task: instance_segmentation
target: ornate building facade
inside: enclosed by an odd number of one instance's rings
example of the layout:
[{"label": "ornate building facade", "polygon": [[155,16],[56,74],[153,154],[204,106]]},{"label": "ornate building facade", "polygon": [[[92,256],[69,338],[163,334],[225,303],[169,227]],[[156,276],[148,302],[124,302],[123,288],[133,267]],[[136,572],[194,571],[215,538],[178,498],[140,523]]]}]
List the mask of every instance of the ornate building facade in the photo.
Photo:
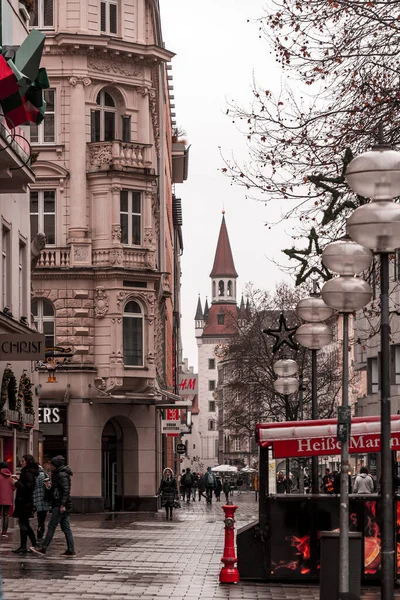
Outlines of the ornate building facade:
[{"label": "ornate building facade", "polygon": [[[157,507],[156,491],[162,465],[163,444],[160,432],[161,411],[156,406],[178,390],[180,256],[182,248],[180,201],[172,195],[172,184],[186,178],[187,160],[184,143],[173,143],[168,65],[173,55],[163,47],[158,0],[66,0],[62,2],[35,0],[35,11],[30,24],[47,32],[44,62],[53,86],[46,93],[48,119],[43,126],[31,128],[31,138],[37,158],[34,168],[37,178],[30,195],[31,233],[43,232],[47,239],[33,277],[34,298],[32,309],[38,329],[46,333],[50,358],[41,370],[40,405],[50,417],[42,427],[44,454],[65,453],[74,472],[73,486],[74,506],[77,511],[95,511],[104,509],[153,510]],[[58,408],[56,422],[51,416]]]}]

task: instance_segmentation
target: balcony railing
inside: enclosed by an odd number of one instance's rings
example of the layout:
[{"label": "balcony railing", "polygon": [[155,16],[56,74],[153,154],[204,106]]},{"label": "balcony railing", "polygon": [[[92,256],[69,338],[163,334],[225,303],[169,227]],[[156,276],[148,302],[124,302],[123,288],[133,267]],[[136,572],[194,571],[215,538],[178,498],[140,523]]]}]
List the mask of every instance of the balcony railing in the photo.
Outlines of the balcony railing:
[{"label": "balcony railing", "polygon": [[39,268],[62,267],[69,267],[70,263],[70,250],[67,248],[49,248],[45,249],[41,252],[37,266]]},{"label": "balcony railing", "polygon": [[148,144],[141,144],[134,142],[108,141],[110,142],[94,142],[88,144],[87,171],[94,172],[104,170],[108,170],[110,167],[117,168],[129,167],[134,168],[146,168],[151,167],[150,153],[152,146]]},{"label": "balcony railing", "polygon": [[142,269],[155,268],[155,252],[150,250],[144,249],[119,248],[117,249],[108,249],[94,250],[92,254],[93,260],[93,266],[98,267],[106,267],[113,266],[137,269]]}]

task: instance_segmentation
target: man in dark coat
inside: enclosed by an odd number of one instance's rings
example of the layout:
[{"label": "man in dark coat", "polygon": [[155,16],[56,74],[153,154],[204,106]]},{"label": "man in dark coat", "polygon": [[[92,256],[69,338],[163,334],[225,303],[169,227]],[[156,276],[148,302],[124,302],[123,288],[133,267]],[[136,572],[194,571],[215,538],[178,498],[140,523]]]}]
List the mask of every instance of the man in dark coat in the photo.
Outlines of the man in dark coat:
[{"label": "man in dark coat", "polygon": [[181,479],[181,486],[183,486],[183,499],[184,501],[186,496],[186,499],[187,503],[189,503],[192,495],[193,480],[193,476],[190,471],[190,468],[186,468],[186,472],[184,474]]},{"label": "man in dark coat", "polygon": [[48,527],[47,533],[42,543],[38,546],[31,547],[31,550],[39,554],[45,554],[47,549],[51,542],[58,524],[60,524],[61,530],[64,532],[67,544],[67,550],[61,555],[65,557],[75,557],[74,540],[70,526],[69,513],[72,508],[70,493],[71,489],[71,477],[73,474],[70,468],[66,466],[64,457],[57,456],[50,461],[50,466],[52,474],[52,479],[50,492],[52,507],[52,515]]},{"label": "man in dark coat", "polygon": [[212,494],[215,489],[216,485],[216,478],[214,474],[211,470],[211,467],[207,467],[207,470],[204,476],[204,480],[206,492],[207,504],[211,504],[212,502]]},{"label": "man in dark coat", "polygon": [[35,483],[38,472],[38,466],[32,455],[24,455],[21,459],[21,471],[19,477],[15,476],[12,477],[16,490],[15,503],[13,517],[18,518],[20,530],[20,547],[12,551],[19,554],[27,554],[27,547],[26,547],[28,536],[32,544],[36,544],[36,538],[28,520],[33,517],[34,505],[33,495],[35,487]]}]

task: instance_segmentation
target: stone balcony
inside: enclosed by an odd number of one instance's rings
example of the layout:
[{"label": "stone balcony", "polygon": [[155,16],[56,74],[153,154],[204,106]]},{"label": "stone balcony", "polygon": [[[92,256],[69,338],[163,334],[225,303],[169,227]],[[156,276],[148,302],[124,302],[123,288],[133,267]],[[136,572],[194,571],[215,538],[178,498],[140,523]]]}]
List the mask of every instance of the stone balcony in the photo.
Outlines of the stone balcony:
[{"label": "stone balcony", "polygon": [[46,248],[41,252],[37,266],[39,268],[47,268],[62,267],[66,268],[70,266],[70,248]]},{"label": "stone balcony", "polygon": [[96,142],[87,144],[88,149],[87,156],[87,171],[92,172],[107,171],[111,169],[115,169],[119,170],[133,168],[149,168],[152,166],[151,157],[151,151],[152,145],[133,142],[110,141],[108,142]]}]

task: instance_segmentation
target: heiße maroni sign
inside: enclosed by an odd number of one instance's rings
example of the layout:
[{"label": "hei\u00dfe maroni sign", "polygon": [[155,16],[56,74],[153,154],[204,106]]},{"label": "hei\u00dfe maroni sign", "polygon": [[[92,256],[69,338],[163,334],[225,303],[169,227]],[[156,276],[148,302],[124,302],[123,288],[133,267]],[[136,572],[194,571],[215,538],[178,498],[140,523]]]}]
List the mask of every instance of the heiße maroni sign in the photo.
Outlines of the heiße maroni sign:
[{"label": "hei\u00dfe maroni sign", "polygon": [[38,333],[33,333],[31,334],[0,334],[0,361],[18,361],[33,360],[37,361],[45,358],[45,335]]}]

